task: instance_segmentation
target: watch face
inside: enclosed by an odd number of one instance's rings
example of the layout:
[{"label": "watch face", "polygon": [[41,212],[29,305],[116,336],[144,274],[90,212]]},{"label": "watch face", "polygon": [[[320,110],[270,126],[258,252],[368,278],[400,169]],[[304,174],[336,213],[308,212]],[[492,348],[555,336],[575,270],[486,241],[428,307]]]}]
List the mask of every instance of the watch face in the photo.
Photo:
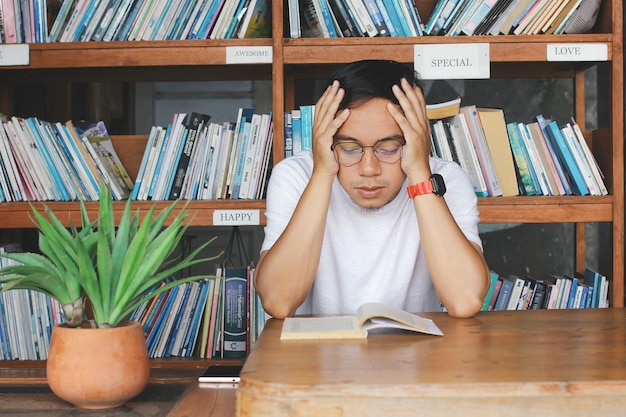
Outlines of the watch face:
[{"label": "watch face", "polygon": [[446,193],[446,188],[445,183],[443,177],[439,174],[433,174],[431,177],[431,181],[433,185],[433,193],[438,196],[442,196]]}]

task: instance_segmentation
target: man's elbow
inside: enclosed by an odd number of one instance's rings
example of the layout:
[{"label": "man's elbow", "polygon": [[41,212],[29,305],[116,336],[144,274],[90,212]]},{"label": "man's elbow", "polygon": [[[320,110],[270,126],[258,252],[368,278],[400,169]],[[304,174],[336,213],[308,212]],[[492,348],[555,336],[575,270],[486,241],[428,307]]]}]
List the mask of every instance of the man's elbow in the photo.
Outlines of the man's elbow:
[{"label": "man's elbow", "polygon": [[458,303],[454,303],[446,307],[447,312],[450,317],[459,318],[470,318],[477,314],[481,309],[483,304],[483,300],[476,297],[477,298],[467,301]]},{"label": "man's elbow", "polygon": [[270,297],[261,298],[263,307],[266,313],[272,317],[278,319],[283,319],[295,315],[298,306],[293,306],[289,303],[283,301],[285,300],[272,300]]}]

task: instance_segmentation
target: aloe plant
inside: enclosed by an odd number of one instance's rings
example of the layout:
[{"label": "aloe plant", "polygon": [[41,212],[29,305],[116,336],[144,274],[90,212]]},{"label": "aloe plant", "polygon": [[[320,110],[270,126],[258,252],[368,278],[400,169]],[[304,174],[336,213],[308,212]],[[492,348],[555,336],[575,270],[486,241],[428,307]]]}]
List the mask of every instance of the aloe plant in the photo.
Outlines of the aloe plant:
[{"label": "aloe plant", "polygon": [[200,275],[169,281],[173,274],[197,264],[215,259],[219,256],[201,259],[197,255],[215,239],[209,240],[181,260],[169,260],[189,225],[187,221],[187,202],[166,228],[164,224],[180,201],[175,201],[156,215],[154,204],[140,221],[139,209],[131,215],[130,199],[126,204],[119,225],[115,224],[111,190],[106,186],[100,186],[99,219],[90,221],[84,202],[80,200],[81,226],[66,228],[50,208],[44,206],[45,215],[30,204],[39,235],[39,249],[42,253],[7,253],[0,256],[14,260],[19,264],[0,268],[1,292],[17,289],[29,289],[44,293],[56,299],[62,305],[64,322],[70,327],[79,327],[86,321],[86,305],[87,299],[93,312],[93,322],[96,327],[115,327],[142,303],[179,284],[211,277]]}]

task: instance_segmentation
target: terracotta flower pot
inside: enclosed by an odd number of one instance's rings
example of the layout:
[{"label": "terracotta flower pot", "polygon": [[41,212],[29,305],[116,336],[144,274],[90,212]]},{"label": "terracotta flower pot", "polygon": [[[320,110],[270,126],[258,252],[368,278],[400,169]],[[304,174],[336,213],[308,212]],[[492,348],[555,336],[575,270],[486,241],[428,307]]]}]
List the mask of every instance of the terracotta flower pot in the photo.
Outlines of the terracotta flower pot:
[{"label": "terracotta flower pot", "polygon": [[81,408],[92,409],[103,409],[119,407],[143,391],[149,380],[150,369],[145,337],[141,325],[135,322],[131,322],[119,327],[103,329],[89,328],[69,328],[65,326],[57,326],[53,329],[47,365],[47,380],[50,387],[57,396]]}]

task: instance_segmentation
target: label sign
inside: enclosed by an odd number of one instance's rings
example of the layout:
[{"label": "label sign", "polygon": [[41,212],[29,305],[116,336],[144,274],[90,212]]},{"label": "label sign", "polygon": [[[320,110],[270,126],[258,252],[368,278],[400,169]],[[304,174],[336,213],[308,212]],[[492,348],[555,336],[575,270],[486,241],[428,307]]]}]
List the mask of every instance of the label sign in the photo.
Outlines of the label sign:
[{"label": "label sign", "polygon": [[250,225],[260,225],[260,210],[241,210],[215,210],[213,213],[213,225],[218,226],[227,226]]},{"label": "label sign", "polygon": [[574,43],[560,43],[558,44],[548,44],[546,48],[547,58],[548,61],[608,61],[608,45],[601,43],[592,44]]},{"label": "label sign", "polygon": [[486,79],[490,77],[490,51],[488,43],[473,43],[471,44],[438,44],[414,45],[414,67],[422,79],[434,80],[437,79]]},{"label": "label sign", "polygon": [[226,64],[245,64],[268,63],[272,63],[272,46],[235,46],[226,48]]},{"label": "label sign", "polygon": [[4,44],[0,46],[0,66],[22,66],[29,65],[29,44]]}]

